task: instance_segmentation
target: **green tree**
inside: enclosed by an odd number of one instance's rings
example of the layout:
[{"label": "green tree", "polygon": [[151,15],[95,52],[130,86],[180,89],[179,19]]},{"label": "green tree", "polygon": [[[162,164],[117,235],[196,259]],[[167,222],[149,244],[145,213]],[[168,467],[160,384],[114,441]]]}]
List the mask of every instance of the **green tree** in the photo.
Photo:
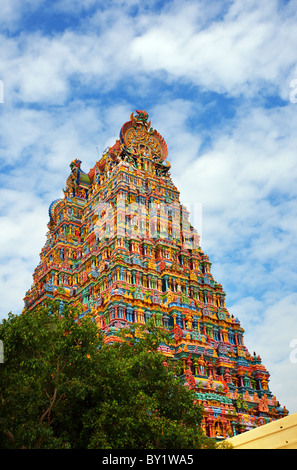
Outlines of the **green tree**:
[{"label": "green tree", "polygon": [[195,396],[176,375],[174,364],[157,350],[160,343],[169,341],[168,336],[160,329],[151,324],[122,331],[117,342],[111,345],[105,344],[102,336],[91,317],[85,316],[80,317],[81,310],[65,305],[61,314],[57,302],[49,302],[32,312],[24,312],[18,316],[10,314],[0,325],[0,337],[4,345],[4,363],[0,365],[0,448],[89,448],[114,449],[118,448],[143,449],[187,449],[215,447],[215,443],[203,436],[199,426],[203,409],[194,404]]}]

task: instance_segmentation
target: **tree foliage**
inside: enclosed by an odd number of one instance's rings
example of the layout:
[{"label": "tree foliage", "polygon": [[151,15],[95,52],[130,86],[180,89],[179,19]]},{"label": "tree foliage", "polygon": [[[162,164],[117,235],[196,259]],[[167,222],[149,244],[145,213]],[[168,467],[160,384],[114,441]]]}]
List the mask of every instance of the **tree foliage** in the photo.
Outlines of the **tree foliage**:
[{"label": "tree foliage", "polygon": [[20,316],[10,314],[0,325],[0,337],[4,345],[4,363],[0,365],[0,448],[57,449],[61,448],[82,449],[87,448],[118,449],[189,449],[215,447],[214,441],[204,437],[199,426],[202,416],[202,408],[194,404],[195,396],[176,375],[175,366],[157,349],[161,342],[168,342],[168,338],[162,330],[151,324],[122,331],[118,341],[110,345],[104,343],[103,338],[92,318],[86,316],[80,317],[80,309],[66,306],[60,314],[58,304],[51,300],[33,312],[24,311]]}]

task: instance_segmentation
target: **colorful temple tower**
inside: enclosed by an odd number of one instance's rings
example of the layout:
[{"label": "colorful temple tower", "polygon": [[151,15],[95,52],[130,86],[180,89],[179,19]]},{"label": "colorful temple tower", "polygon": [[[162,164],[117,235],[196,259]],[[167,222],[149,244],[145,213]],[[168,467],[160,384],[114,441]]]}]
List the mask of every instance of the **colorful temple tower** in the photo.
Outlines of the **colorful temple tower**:
[{"label": "colorful temple tower", "polygon": [[33,285],[24,298],[26,308],[32,310],[47,297],[59,300],[62,309],[64,302],[82,306],[83,314],[92,314],[106,341],[111,342],[117,340],[116,332],[132,323],[143,324],[152,317],[156,325],[169,331],[174,340],[172,345],[160,345],[163,354],[178,361],[181,365],[185,383],[196,391],[197,401],[204,406],[203,427],[207,436],[224,439],[287,415],[287,409],[281,407],[269,389],[269,374],[258,355],[250,354],[244,344],[242,328],[238,319],[229,314],[225,304],[225,292],[212,276],[210,259],[201,249],[197,232],[190,224],[188,211],[180,204],[179,193],[170,176],[170,165],[166,159],[168,152],[166,143],[162,136],[151,127],[146,111],[136,111],[121,128],[119,138],[113,147],[105,150],[102,157],[87,174],[81,168],[81,161],[77,159],[70,164],[71,172],[67,179],[63,197],[50,204],[47,240],[40,254],[40,262],[33,274]]}]

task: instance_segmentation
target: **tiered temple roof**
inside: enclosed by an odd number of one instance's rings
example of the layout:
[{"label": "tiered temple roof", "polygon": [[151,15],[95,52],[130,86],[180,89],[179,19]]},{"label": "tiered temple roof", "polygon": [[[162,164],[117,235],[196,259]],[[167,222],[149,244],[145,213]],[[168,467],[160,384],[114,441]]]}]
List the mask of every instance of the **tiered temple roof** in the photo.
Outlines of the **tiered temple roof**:
[{"label": "tiered temple roof", "polygon": [[269,374],[258,355],[249,352],[244,344],[244,331],[238,319],[229,314],[225,302],[225,293],[221,285],[212,277],[210,260],[199,245],[199,235],[191,225],[187,209],[180,203],[179,192],[171,179],[167,145],[162,136],[152,128],[146,111],[136,111],[121,128],[119,138],[113,147],[105,150],[102,157],[87,174],[81,168],[82,161],[75,159],[70,165],[71,171],[64,190],[64,197],[50,204],[47,240],[40,254],[40,262],[33,273],[33,285],[24,298],[26,308],[32,310],[47,297],[58,299],[62,309],[65,302],[82,306],[83,314],[92,314],[99,328],[104,331],[105,342],[117,341],[116,332],[132,323],[143,324],[152,317],[156,325],[169,331],[174,340],[173,345],[160,345],[163,354],[179,361],[186,384],[196,390],[197,402],[204,405],[203,427],[207,435],[222,439],[285,416],[288,410],[281,407],[269,388]]}]

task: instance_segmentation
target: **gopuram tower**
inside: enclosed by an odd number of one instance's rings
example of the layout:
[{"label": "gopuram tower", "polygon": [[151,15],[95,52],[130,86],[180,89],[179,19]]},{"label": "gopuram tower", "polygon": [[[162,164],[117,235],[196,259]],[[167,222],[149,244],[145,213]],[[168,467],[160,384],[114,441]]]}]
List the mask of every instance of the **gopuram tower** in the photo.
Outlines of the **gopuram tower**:
[{"label": "gopuram tower", "polygon": [[56,299],[62,304],[82,305],[83,314],[92,314],[99,328],[103,331],[105,342],[117,341],[116,332],[132,323],[144,324],[152,317],[157,327],[169,330],[173,340],[173,345],[160,345],[163,355],[176,359],[181,364],[185,383],[196,391],[197,401],[204,406],[203,428],[207,436],[224,439],[285,416],[289,412],[280,405],[269,389],[269,374],[258,355],[249,352],[244,344],[243,333],[239,320],[230,315],[226,307],[224,289],[212,276],[211,263],[199,244],[199,236],[189,221],[189,214],[179,200],[179,193],[170,176],[170,165],[166,159],[168,152],[166,142],[160,134],[152,128],[146,111],[136,111],[121,128],[119,138],[113,147],[105,150],[102,157],[87,174],[82,169],[80,160],[76,159],[70,164],[71,172],[67,179],[63,197],[50,204],[47,240],[40,254],[40,262],[33,273],[33,285],[24,298],[26,308],[32,310],[46,298]]}]

